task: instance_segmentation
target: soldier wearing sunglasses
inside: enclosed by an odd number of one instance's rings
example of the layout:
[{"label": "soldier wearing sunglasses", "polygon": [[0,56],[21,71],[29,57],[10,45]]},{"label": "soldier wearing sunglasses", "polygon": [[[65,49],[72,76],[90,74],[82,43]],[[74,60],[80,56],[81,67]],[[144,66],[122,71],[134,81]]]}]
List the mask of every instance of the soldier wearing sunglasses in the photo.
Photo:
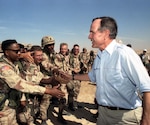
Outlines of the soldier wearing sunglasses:
[{"label": "soldier wearing sunglasses", "polygon": [[19,60],[20,56],[20,48],[16,40],[6,40],[2,42],[2,47],[1,45],[4,54],[0,59],[0,80],[1,78],[0,85],[0,124],[10,125],[10,124],[14,125],[18,125],[17,121],[16,120],[16,110],[15,110],[17,107],[21,97],[21,92],[30,93],[35,94],[33,93],[45,94],[43,93],[49,94],[58,98],[60,98],[64,96],[64,93],[57,89],[59,86],[59,85],[55,87],[50,89],[51,88],[42,87],[38,85],[33,85],[32,82],[28,82],[21,78],[19,74],[19,70],[17,66],[14,63],[14,62]]}]

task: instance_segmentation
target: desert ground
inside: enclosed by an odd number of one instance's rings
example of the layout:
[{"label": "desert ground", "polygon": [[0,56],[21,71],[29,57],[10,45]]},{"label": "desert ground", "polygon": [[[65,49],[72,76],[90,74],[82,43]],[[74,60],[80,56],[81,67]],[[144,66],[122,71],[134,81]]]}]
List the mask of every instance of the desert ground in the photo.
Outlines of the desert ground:
[{"label": "desert ground", "polygon": [[[81,84],[80,92],[78,98],[79,105],[83,107],[82,108],[78,108],[75,112],[68,110],[68,108],[66,108],[66,112],[67,111],[71,114],[69,115],[63,115],[63,116],[67,121],[67,125],[96,125],[96,120],[93,116],[97,111],[96,106],[94,102],[95,95],[96,85],[89,83],[91,82],[86,81],[82,81]],[[53,105],[52,104],[49,108],[48,113],[48,119],[47,121],[48,125],[64,125],[57,121],[58,107]],[[36,125],[40,125],[41,121],[37,121]]]}]

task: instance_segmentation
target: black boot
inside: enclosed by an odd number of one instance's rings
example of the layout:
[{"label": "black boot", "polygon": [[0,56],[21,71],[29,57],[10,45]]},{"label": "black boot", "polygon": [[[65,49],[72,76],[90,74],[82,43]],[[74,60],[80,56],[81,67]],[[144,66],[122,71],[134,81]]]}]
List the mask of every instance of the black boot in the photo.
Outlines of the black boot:
[{"label": "black boot", "polygon": [[68,104],[68,109],[71,109],[69,110],[74,111],[78,109],[74,106],[73,102]]},{"label": "black boot", "polygon": [[59,101],[58,98],[54,97],[52,97],[51,100],[51,104],[55,105],[59,105]]},{"label": "black boot", "polygon": [[57,118],[59,122],[63,124],[67,124],[67,121],[63,118],[61,114],[58,114],[58,118]]}]

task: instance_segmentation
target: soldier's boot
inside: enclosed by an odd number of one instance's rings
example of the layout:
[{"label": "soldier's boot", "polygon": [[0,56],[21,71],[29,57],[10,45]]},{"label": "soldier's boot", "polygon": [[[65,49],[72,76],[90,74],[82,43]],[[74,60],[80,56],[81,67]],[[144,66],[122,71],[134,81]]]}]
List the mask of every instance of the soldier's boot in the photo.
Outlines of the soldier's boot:
[{"label": "soldier's boot", "polygon": [[77,104],[79,103],[75,100],[74,99],[73,95],[69,94],[68,97],[68,109],[71,109],[69,110],[74,111],[78,109],[78,108],[82,108],[82,106]]},{"label": "soldier's boot", "polygon": [[63,98],[61,100],[60,98],[59,110],[58,117],[58,121],[63,124],[67,124],[67,122],[63,117],[63,115],[62,117],[64,109],[66,106],[66,100],[67,99]]},{"label": "soldier's boot", "polygon": [[59,115],[58,113],[58,121],[62,124],[67,124],[67,121],[61,116],[63,115]]},{"label": "soldier's boot", "polygon": [[51,98],[51,103],[55,105],[59,105],[59,101],[58,98],[54,97]]},{"label": "soldier's boot", "polygon": [[63,116],[63,111],[65,107],[65,105],[61,104],[59,106],[58,121],[63,124],[67,124],[67,121],[63,118],[62,114]]},{"label": "soldier's boot", "polygon": [[77,109],[74,104],[76,104],[74,102],[73,95],[69,94],[68,97],[68,109],[72,110],[70,111],[75,111]]}]

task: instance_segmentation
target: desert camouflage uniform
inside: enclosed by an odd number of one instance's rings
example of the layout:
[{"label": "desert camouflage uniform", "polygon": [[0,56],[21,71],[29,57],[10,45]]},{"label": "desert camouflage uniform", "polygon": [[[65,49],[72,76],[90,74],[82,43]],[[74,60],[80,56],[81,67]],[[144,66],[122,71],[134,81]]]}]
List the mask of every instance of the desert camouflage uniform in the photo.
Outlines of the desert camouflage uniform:
[{"label": "desert camouflage uniform", "polygon": [[[29,103],[28,98],[29,100],[28,95],[27,93],[22,93],[22,98],[21,96],[20,104],[17,109],[17,120],[19,124],[22,124],[35,125],[34,123],[34,119],[32,115],[33,114],[29,105]],[[19,59],[21,60],[15,62],[15,65],[19,65],[18,66],[20,72],[20,76],[24,79],[26,80],[26,69],[29,65],[29,63],[23,59]]]},{"label": "desert camouflage uniform", "polygon": [[[29,93],[35,93],[44,94],[44,93],[46,89],[43,87],[38,86],[34,85],[30,82],[28,82],[23,79],[19,76],[19,72],[20,73],[17,65],[15,65],[6,58],[3,56],[2,56],[0,64],[0,78],[6,82],[6,83],[9,87],[11,91],[16,91],[16,95],[14,92],[10,93],[10,92],[8,93],[10,97],[5,101],[1,107],[1,112],[5,115],[0,118],[0,125],[18,125],[17,121],[16,120],[16,113],[15,108],[17,107],[15,98],[16,100],[17,98],[19,102],[20,100],[21,96],[17,93],[20,91],[22,92]],[[2,101],[4,93],[0,93],[0,98]],[[19,91],[17,91],[18,89]],[[11,97],[12,95],[12,99]]]},{"label": "desert camouflage uniform", "polygon": [[[71,74],[71,72],[69,64],[69,55],[64,56],[60,53],[58,53],[57,55],[56,53],[55,60],[54,61],[55,65],[59,71],[69,72],[67,73]],[[62,98],[62,100],[60,100],[59,111],[58,117],[59,117],[64,120],[64,118],[62,118],[62,113],[66,106],[66,99],[67,97],[66,98]],[[64,85],[62,82],[61,86],[61,90],[65,92],[67,92],[66,87],[66,82]],[[65,95],[67,96],[67,94]]]},{"label": "desert camouflage uniform", "polygon": [[142,51],[144,52],[139,55],[144,65],[144,66],[148,64],[150,59],[149,55],[147,54],[147,50],[145,49]]},{"label": "desert camouflage uniform", "polygon": [[[34,83],[39,85],[41,80],[44,78],[49,78],[48,76],[44,76],[44,74],[40,71],[40,67],[38,64],[38,66],[35,64],[30,63],[30,65],[28,69],[27,68],[26,79],[28,81],[32,81]],[[40,116],[42,120],[47,120],[47,111],[50,104],[50,101],[51,95],[45,94],[41,97],[43,98],[40,100]],[[51,88],[53,87],[50,85],[43,85]]]},{"label": "desert camouflage uniform", "polygon": [[[41,64],[42,64],[41,67],[42,67],[41,69],[42,73],[46,74],[50,76],[54,75],[53,73],[53,69],[54,69],[58,68],[56,67],[54,62],[56,53],[54,51],[54,47],[55,41],[53,37],[49,36],[44,36],[41,41],[41,44],[43,48],[43,60]],[[66,123],[65,119],[62,117],[62,113],[65,107],[66,99],[64,98],[59,99],[59,100],[54,97],[52,99],[52,103],[57,103],[59,107],[58,120],[63,123]]]},{"label": "desert camouflage uniform", "polygon": [[[50,76],[54,75],[52,73],[52,71],[55,67],[56,69],[54,62],[55,57],[56,53],[52,53],[49,55],[47,55],[47,54],[43,52],[43,58],[42,65],[44,69],[41,69],[46,71],[42,71],[43,73],[49,75]],[[45,72],[46,73],[44,73],[44,72]]]},{"label": "desert camouflage uniform", "polygon": [[43,60],[41,64],[42,64],[41,67],[41,69],[42,73],[46,74],[50,76],[54,75],[52,74],[52,70],[55,68],[54,61],[56,53],[53,49],[54,49],[54,47],[51,51],[46,49],[48,48],[45,46],[49,46],[53,45],[54,46],[53,44],[55,44],[55,41],[53,37],[49,36],[44,36],[41,41],[41,45],[43,48]]},{"label": "desert camouflage uniform", "polygon": [[17,111],[17,117],[18,123],[22,125],[23,124],[27,125],[25,124],[30,125],[36,125],[34,123],[34,119],[32,115],[31,116],[32,111],[31,113],[31,108],[29,108],[29,105],[27,101],[28,101],[24,92],[20,101],[21,103],[18,108]]},{"label": "desert camouflage uniform", "polygon": [[94,60],[96,56],[93,50],[91,50],[89,56],[88,69],[89,72],[92,68],[92,66],[94,62]]},{"label": "desert camouflage uniform", "polygon": [[[81,62],[83,66],[82,65],[81,70],[82,70],[84,70],[80,72],[85,73],[89,72],[88,71],[88,64],[90,57],[88,53],[89,52],[81,52],[79,57],[80,61]],[[84,69],[82,69],[82,68],[83,68]]]},{"label": "desert camouflage uniform", "polygon": [[[60,53],[56,54],[56,56],[54,62],[58,69],[61,71],[68,72],[66,73],[72,74],[72,70],[70,70],[69,57],[69,55],[64,56]],[[62,84],[61,87],[62,90],[65,91],[66,91],[66,85],[64,84]]]},{"label": "desert camouflage uniform", "polygon": [[[72,95],[73,97],[73,103],[77,101],[77,98],[80,90],[81,82],[78,80],[71,80],[67,85],[68,93],[70,93],[68,97],[68,99],[69,99],[71,100],[67,102],[69,103],[70,102],[72,101]],[[74,54],[71,54],[69,60],[70,68],[72,71],[72,73],[77,74],[79,73],[81,69],[80,70],[80,65],[79,54],[75,56]],[[74,105],[76,105],[75,103]]]}]

